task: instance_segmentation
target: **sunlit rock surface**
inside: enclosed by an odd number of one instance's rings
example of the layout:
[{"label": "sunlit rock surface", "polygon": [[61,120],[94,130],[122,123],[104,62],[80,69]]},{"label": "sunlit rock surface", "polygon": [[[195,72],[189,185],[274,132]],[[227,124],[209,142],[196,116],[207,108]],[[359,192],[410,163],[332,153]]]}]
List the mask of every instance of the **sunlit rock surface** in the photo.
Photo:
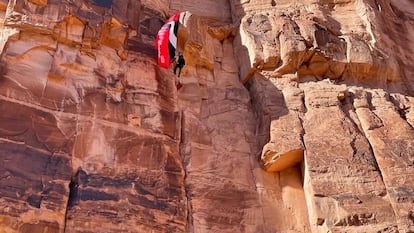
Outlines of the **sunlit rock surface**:
[{"label": "sunlit rock surface", "polygon": [[[89,232],[249,232],[253,233],[286,232],[414,232],[414,4],[408,0],[316,1],[269,0],[217,1],[158,0],[154,1],[112,0],[0,0],[0,233]],[[186,62],[181,78],[182,88],[177,91],[172,70],[157,67],[154,37],[167,18],[178,11],[188,11],[192,14],[185,19],[178,32],[178,50],[183,52]]]}]

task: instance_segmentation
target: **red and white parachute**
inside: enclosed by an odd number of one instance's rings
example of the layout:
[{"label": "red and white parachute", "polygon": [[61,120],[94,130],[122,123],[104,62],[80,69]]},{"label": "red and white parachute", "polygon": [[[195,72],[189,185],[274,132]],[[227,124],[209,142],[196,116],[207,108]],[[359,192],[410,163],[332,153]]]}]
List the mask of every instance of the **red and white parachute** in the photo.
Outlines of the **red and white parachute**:
[{"label": "red and white parachute", "polygon": [[178,29],[179,25],[183,23],[183,20],[187,12],[180,12],[182,13],[177,13],[170,17],[158,32],[155,41],[155,45],[158,52],[158,63],[160,67],[168,68],[172,61],[175,55],[175,52],[177,48],[177,39]]}]

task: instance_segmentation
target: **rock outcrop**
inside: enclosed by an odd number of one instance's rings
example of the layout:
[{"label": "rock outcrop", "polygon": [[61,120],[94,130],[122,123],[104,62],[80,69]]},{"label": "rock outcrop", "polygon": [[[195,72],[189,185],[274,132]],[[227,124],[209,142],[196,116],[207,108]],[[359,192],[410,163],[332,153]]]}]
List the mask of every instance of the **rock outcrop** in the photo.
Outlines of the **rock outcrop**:
[{"label": "rock outcrop", "polygon": [[250,1],[239,2],[233,1],[233,23],[240,22],[237,57],[244,83],[249,83],[254,105],[259,116],[260,145],[264,145],[261,156],[261,162],[267,171],[280,171],[301,162],[303,156],[303,184],[312,232],[409,232],[413,230],[412,212],[414,207],[411,196],[413,192],[412,171],[414,131],[411,118],[413,89],[410,71],[413,67],[411,56],[413,36],[401,32],[412,31],[414,25],[411,16],[414,5],[406,2],[402,4],[391,1],[308,1],[301,3],[289,1],[275,1],[271,3]]},{"label": "rock outcrop", "polygon": [[[241,1],[129,0],[72,0],[68,1],[40,0],[0,0],[0,41],[1,56],[0,99],[0,232],[242,232],[414,232],[414,4],[407,0],[279,1],[245,0]],[[179,28],[178,45],[186,60],[181,79],[183,87],[177,92],[174,73],[157,66],[154,39],[157,32],[167,18],[178,10],[192,13]]]}]

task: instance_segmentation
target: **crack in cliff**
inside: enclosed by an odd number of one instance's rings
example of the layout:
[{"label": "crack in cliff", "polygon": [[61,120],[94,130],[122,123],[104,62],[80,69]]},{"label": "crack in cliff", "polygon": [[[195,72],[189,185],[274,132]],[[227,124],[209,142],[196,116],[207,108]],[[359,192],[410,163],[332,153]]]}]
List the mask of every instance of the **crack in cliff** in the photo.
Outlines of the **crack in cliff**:
[{"label": "crack in cliff", "polygon": [[68,199],[66,205],[65,213],[64,217],[63,232],[64,233],[66,232],[67,228],[67,220],[68,212],[71,206],[74,205],[74,201],[73,201],[75,194],[77,191],[77,187],[75,183],[73,182],[73,178],[72,178],[69,184],[69,190]]},{"label": "crack in cliff", "polygon": [[186,124],[185,119],[185,115],[182,110],[181,115],[180,131],[179,142],[179,152],[181,157],[181,161],[184,172],[184,178],[183,182],[186,200],[186,214],[187,226],[186,224],[187,233],[190,233],[194,232],[193,214],[191,198],[191,190],[188,184],[187,185],[188,174],[187,167],[189,163],[189,159],[187,155],[186,154],[185,149],[187,142],[188,144],[187,139],[185,136],[185,129]]},{"label": "crack in cliff", "polygon": [[[301,98],[302,105],[304,109],[303,108],[303,113],[298,112],[298,118],[300,122],[301,127],[302,129],[300,133],[302,145],[303,145],[303,159],[302,164],[304,163],[306,152],[305,136],[306,132],[304,126],[304,119],[305,115],[308,111],[308,110],[305,103],[305,97],[303,94]],[[302,175],[304,179],[304,172],[302,168]]]},{"label": "crack in cliff", "polygon": [[78,203],[78,198],[79,198],[78,194],[79,180],[80,169],[78,169],[75,174],[73,174],[70,181],[68,185],[69,187],[68,199],[67,202],[65,212],[65,217],[64,228],[63,233],[65,233],[67,228],[68,211]]}]

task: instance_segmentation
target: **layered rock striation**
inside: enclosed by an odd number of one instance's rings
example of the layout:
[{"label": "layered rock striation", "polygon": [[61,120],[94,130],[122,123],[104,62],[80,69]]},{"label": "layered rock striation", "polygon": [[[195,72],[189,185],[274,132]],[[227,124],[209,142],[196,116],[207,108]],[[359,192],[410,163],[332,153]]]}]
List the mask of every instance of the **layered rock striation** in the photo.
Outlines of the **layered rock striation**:
[{"label": "layered rock striation", "polygon": [[[245,0],[241,1],[127,0],[108,1],[98,0],[10,0],[0,2],[1,33],[0,122],[0,232],[267,232],[414,232],[414,72],[413,55],[414,4],[407,0],[287,1]],[[168,16],[178,11],[188,11],[192,13],[179,28],[178,45],[187,60],[180,79],[184,87],[177,92],[173,71],[157,67],[154,37]]]},{"label": "layered rock striation", "polygon": [[165,19],[161,12],[165,3],[160,3],[156,7],[133,1],[67,1],[8,1],[2,27],[5,44],[2,53],[1,104],[3,111],[1,115],[1,214],[0,229],[5,232],[186,232],[187,206],[184,182],[184,172],[179,151],[180,129],[180,114],[176,102],[176,90],[170,72],[157,68],[154,58],[153,37]]}]

